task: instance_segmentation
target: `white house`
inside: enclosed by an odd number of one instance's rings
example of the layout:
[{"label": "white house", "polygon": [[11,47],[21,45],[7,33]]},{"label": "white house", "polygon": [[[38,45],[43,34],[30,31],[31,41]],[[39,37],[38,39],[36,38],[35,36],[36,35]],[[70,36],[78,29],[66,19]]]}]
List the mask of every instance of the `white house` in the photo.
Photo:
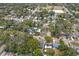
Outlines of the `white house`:
[{"label": "white house", "polygon": [[66,12],[64,11],[62,6],[54,6],[53,12],[57,13],[58,14],[62,14]]}]

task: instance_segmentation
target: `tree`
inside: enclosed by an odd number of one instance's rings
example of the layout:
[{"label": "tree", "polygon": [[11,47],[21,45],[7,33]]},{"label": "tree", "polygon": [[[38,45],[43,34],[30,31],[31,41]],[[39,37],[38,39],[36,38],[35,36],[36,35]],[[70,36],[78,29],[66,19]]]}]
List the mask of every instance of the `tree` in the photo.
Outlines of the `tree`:
[{"label": "tree", "polygon": [[52,41],[52,37],[48,36],[45,36],[45,39],[47,43],[53,42]]},{"label": "tree", "polygon": [[[27,48],[26,42],[27,34],[23,32],[17,31],[6,31],[3,33],[7,33],[5,35],[6,37],[8,33],[9,35],[9,39],[6,38],[6,42],[5,40],[6,43],[5,43],[7,47],[6,48],[5,50],[8,52],[17,53],[18,55],[22,55],[27,54],[27,50],[26,46]],[[10,36],[11,33],[12,36]],[[13,38],[10,37],[14,36],[13,37]],[[9,43],[7,43],[7,42],[8,42]]]},{"label": "tree", "polygon": [[0,37],[0,41],[4,42],[5,43],[8,41],[9,37],[10,36],[6,34],[8,33],[3,32],[5,31],[0,30],[0,35],[1,33]]},{"label": "tree", "polygon": [[58,49],[61,51],[67,50],[69,48],[65,45],[60,45]]},{"label": "tree", "polygon": [[27,31],[25,30],[31,27],[33,27],[34,24],[33,24],[32,20],[27,20],[23,21],[23,22],[18,24],[16,27],[17,30],[22,31]]},{"label": "tree", "polygon": [[54,49],[45,49],[48,50],[44,53],[49,56],[52,56],[56,53],[52,50]]},{"label": "tree", "polygon": [[78,54],[76,50],[72,48],[71,48],[66,45],[61,44],[58,49],[61,51],[62,55],[67,56],[74,56]]},{"label": "tree", "polygon": [[[4,37],[3,33],[0,37],[0,40],[4,40],[2,39],[6,40],[4,41],[6,45],[6,49],[4,49],[8,52],[11,52],[15,54],[17,53],[17,55],[26,55],[31,54],[32,55],[34,51],[36,54],[36,51],[40,51],[36,49],[41,49],[40,44],[38,40],[33,38],[33,37],[28,35],[27,33],[19,31],[12,31],[14,30],[9,31],[7,30],[2,32],[6,35]],[[7,36],[8,34],[8,38]],[[0,33],[1,33],[1,32],[0,31]],[[11,35],[13,36],[10,36]],[[14,38],[11,38],[12,37]],[[7,44],[7,42],[8,42],[8,43]],[[38,55],[38,52],[37,53]]]},{"label": "tree", "polygon": [[64,56],[76,56],[78,54],[77,51],[71,48],[68,48],[68,50],[64,50],[63,53]]},{"label": "tree", "polygon": [[27,41],[27,45],[28,51],[29,53],[33,53],[34,50],[40,48],[40,44],[37,39],[29,38]]},{"label": "tree", "polygon": [[35,49],[33,53],[34,56],[42,56],[43,55],[41,49]]},{"label": "tree", "polygon": [[60,32],[61,30],[58,23],[56,22],[50,25],[52,36],[57,36]]},{"label": "tree", "polygon": [[61,41],[59,42],[62,46],[63,45],[65,44],[63,40],[59,40]]}]

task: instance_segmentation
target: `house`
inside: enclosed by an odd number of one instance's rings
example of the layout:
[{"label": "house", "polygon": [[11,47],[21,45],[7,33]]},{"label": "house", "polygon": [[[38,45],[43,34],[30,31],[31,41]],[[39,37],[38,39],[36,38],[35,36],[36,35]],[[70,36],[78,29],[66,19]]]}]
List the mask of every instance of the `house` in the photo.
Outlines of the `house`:
[{"label": "house", "polygon": [[63,7],[61,6],[54,6],[53,12],[57,13],[58,14],[64,14],[65,12]]},{"label": "house", "polygon": [[33,33],[34,35],[34,30],[32,28],[29,28],[28,30],[27,28],[27,32],[32,35]]},{"label": "house", "polygon": [[37,29],[37,32],[41,32],[41,29]]},{"label": "house", "polygon": [[6,52],[4,50],[0,55],[1,56],[5,56],[6,54]]},{"label": "house", "polygon": [[41,32],[41,29],[40,29],[36,27],[35,27],[32,29],[36,32]]},{"label": "house", "polygon": [[36,27],[34,27],[32,28],[27,29],[27,32],[30,34],[35,34],[35,32],[39,32],[40,34],[41,31],[42,30]]},{"label": "house", "polygon": [[7,27],[5,26],[0,26],[0,29],[5,29]]},{"label": "house", "polygon": [[74,39],[75,38],[79,38],[79,33],[74,33],[69,35],[71,36],[70,37]]},{"label": "house", "polygon": [[53,44],[59,43],[60,39],[58,38],[53,38]]},{"label": "house", "polygon": [[46,43],[45,46],[45,48],[57,48],[61,45],[60,44],[54,43],[55,44],[51,43]]},{"label": "house", "polygon": [[58,48],[60,45],[61,44],[53,44],[53,48]]},{"label": "house", "polygon": [[70,36],[70,34],[67,34],[63,32],[62,32],[59,34],[57,35],[61,38],[59,39],[68,39]]},{"label": "house", "polygon": [[52,44],[48,43],[46,43],[45,46],[45,48],[52,48]]}]

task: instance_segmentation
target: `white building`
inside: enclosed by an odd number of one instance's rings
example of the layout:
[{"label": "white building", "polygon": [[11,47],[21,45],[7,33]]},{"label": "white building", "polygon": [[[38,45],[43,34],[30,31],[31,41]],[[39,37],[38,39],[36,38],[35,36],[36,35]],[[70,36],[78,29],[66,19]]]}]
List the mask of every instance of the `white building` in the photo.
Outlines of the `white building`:
[{"label": "white building", "polygon": [[50,46],[45,45],[45,48],[52,48],[52,46],[48,45]]},{"label": "white building", "polygon": [[61,14],[65,13],[65,12],[62,6],[54,6],[53,12],[58,13],[56,14]]}]

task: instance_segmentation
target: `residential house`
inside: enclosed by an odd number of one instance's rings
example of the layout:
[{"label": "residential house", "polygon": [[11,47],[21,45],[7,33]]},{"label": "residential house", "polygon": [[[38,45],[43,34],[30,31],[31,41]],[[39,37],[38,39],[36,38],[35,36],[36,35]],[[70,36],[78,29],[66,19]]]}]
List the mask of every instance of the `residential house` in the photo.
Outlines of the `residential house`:
[{"label": "residential house", "polygon": [[53,12],[57,13],[58,14],[64,14],[65,12],[63,7],[61,6],[54,6]]}]

